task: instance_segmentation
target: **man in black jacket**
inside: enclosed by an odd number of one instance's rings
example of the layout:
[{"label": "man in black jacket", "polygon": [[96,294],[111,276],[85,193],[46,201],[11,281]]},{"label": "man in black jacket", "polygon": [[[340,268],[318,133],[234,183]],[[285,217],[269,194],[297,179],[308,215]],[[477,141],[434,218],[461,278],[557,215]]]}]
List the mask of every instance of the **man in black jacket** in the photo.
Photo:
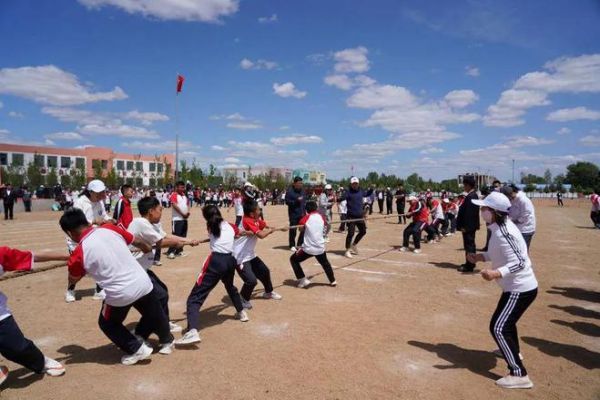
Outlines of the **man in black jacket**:
[{"label": "man in black jacket", "polygon": [[[479,215],[479,206],[472,203],[472,200],[477,200],[478,196],[475,190],[475,180],[473,176],[465,176],[463,179],[463,185],[464,189],[467,194],[464,201],[460,207],[457,218],[457,229],[461,231],[463,236],[463,243],[466,257],[467,254],[476,252],[476,246],[475,242],[476,232],[480,228]],[[473,272],[475,265],[466,259],[465,263],[461,265],[458,269],[459,272]]]},{"label": "man in black jacket", "polygon": [[[295,176],[292,187],[286,192],[285,201],[288,207],[289,226],[297,225],[305,213],[305,209],[306,195],[303,189],[303,181],[301,177]],[[297,229],[293,228],[289,230],[289,246],[291,251],[296,252],[303,242],[303,232],[301,232],[296,243],[296,237]]]},{"label": "man in black jacket", "polygon": [[4,190],[3,199],[3,205],[5,216],[5,220],[13,220],[13,212],[14,204],[17,198],[17,193],[13,188],[11,184],[8,184]]}]

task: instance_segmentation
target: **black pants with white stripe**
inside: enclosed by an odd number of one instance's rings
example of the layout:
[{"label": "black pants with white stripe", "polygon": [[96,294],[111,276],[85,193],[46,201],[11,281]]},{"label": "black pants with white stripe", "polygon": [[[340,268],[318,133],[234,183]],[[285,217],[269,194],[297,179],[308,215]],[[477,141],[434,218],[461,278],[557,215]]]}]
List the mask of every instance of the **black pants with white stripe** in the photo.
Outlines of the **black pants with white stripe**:
[{"label": "black pants with white stripe", "polygon": [[511,375],[516,376],[526,376],[527,372],[519,356],[520,349],[519,345],[517,328],[516,324],[523,314],[537,297],[538,288],[525,292],[503,292],[495,311],[490,322],[490,331],[506,361]]},{"label": "black pants with white stripe", "polygon": [[237,271],[244,283],[240,292],[243,299],[249,301],[252,293],[257,284],[257,280],[263,284],[266,293],[270,293],[273,291],[273,287],[269,269],[259,257],[256,257],[236,267]]}]

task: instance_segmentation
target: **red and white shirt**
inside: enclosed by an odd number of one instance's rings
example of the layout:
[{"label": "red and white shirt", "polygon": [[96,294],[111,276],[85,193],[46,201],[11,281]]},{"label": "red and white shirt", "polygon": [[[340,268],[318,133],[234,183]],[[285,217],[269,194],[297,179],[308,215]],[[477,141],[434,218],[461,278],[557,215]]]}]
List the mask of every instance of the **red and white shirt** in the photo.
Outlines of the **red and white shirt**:
[{"label": "red and white shirt", "polygon": [[299,225],[304,225],[304,240],[302,246],[302,250],[309,255],[319,255],[325,253],[325,246],[324,233],[325,221],[322,215],[316,211],[304,216],[299,222]]},{"label": "red and white shirt", "polygon": [[233,251],[235,236],[239,235],[239,230],[237,226],[228,222],[224,221],[220,224],[221,232],[218,238],[209,232],[210,248],[211,252],[229,254],[233,253]]},{"label": "red and white shirt", "polygon": [[[32,252],[28,251],[22,251],[6,247],[0,247],[0,275],[7,271],[28,271],[34,268],[34,258]],[[0,291],[0,321],[5,319],[12,315],[7,305],[7,297]]]},{"label": "red and white shirt", "polygon": [[432,206],[431,211],[433,220],[437,219],[441,220],[445,219],[443,209],[441,204],[440,201],[436,200],[432,200]]},{"label": "red and white shirt", "polygon": [[106,294],[105,303],[111,306],[122,307],[131,304],[152,291],[153,285],[145,271],[131,253],[128,247],[134,240],[134,235],[120,227],[109,224],[96,228],[89,228],[84,232],[81,240],[71,255],[68,264],[68,271],[71,276],[78,277],[88,274],[104,289]]},{"label": "red and white shirt", "polygon": [[590,196],[590,200],[592,204],[592,208],[591,210],[592,212],[596,212],[600,210],[600,196],[594,193]]},{"label": "red and white shirt", "polygon": [[[133,219],[127,230],[139,239],[141,239],[149,245],[154,247],[159,241],[166,237],[166,232],[163,231],[160,224],[153,224],[145,218],[141,217],[138,217]],[[130,248],[134,257],[142,267],[146,270],[150,269],[154,263],[155,251],[161,251],[161,248],[156,248],[147,253],[144,253],[138,249]]]},{"label": "red and white shirt", "polygon": [[[256,257],[255,248],[258,240],[257,236],[254,235],[250,236],[241,236],[235,240],[234,245],[233,254],[236,259],[238,265],[242,265],[243,263],[251,260]],[[243,217],[241,224],[241,231],[251,232],[255,234],[265,228],[268,224],[263,220],[256,219],[249,217]]]},{"label": "red and white shirt", "polygon": [[[179,209],[180,209],[182,213],[187,214],[189,210],[189,200],[185,193],[183,194],[179,194],[174,191],[170,196],[170,201],[171,205],[177,205]],[[175,208],[172,208],[172,221],[178,221],[185,220],[182,214],[178,212]]]}]

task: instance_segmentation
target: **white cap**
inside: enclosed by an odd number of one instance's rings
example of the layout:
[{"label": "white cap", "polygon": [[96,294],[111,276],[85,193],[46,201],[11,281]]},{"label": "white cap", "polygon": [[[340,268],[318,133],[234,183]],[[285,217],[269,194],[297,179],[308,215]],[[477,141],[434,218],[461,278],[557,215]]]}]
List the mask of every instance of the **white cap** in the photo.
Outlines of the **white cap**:
[{"label": "white cap", "polygon": [[408,197],[408,200],[409,202],[416,201],[418,200],[416,196],[412,195]]},{"label": "white cap", "polygon": [[484,206],[495,210],[501,212],[507,213],[511,206],[510,200],[504,195],[498,192],[491,192],[486,198],[482,200],[472,200],[472,203],[479,206]]},{"label": "white cap", "polygon": [[106,188],[105,184],[100,180],[96,179],[91,181],[87,184],[87,189],[92,192],[99,193],[103,192],[107,189]]},{"label": "white cap", "polygon": [[326,184],[324,188],[326,190],[330,190],[332,189],[332,185],[330,184]]},{"label": "white cap", "polygon": [[253,187],[253,186],[250,182],[246,182],[244,185],[244,187]]},{"label": "white cap", "polygon": [[449,199],[448,198],[444,198],[443,201],[445,203],[449,203]]},{"label": "white cap", "polygon": [[356,177],[351,177],[350,181],[351,185],[353,183],[359,183],[359,179]]}]

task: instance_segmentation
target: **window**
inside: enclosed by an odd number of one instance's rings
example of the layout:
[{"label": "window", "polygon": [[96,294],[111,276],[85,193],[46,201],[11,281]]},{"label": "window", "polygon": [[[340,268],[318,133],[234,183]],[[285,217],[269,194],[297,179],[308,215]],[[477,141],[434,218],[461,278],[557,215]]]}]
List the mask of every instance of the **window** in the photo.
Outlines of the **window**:
[{"label": "window", "polygon": [[129,171],[132,171],[134,168],[134,162],[132,161],[127,161],[126,164],[127,168],[125,168]]},{"label": "window", "polygon": [[159,174],[163,172],[163,164],[161,163],[157,163],[157,171]]},{"label": "window", "polygon": [[37,167],[44,167],[45,165],[45,156],[43,155],[38,154],[34,154],[34,165]]},{"label": "window", "polygon": [[100,160],[96,159],[93,159],[92,162],[92,167],[93,169],[97,169],[101,167],[101,163]]},{"label": "window", "polygon": [[12,156],[12,165],[17,166],[24,166],[24,154],[20,153],[13,153]]},{"label": "window", "polygon": [[151,162],[150,164],[149,162],[149,171],[151,172],[155,172],[156,170],[156,163]]},{"label": "window", "polygon": [[47,166],[50,168],[54,167],[55,169],[58,165],[58,157],[56,156],[47,156]]},{"label": "window", "polygon": [[117,170],[121,171],[124,170],[125,164],[124,166],[124,161],[122,160],[118,160],[116,166],[117,164]]},{"label": "window", "polygon": [[102,169],[107,169],[108,167],[108,160],[101,160],[101,165]]},{"label": "window", "polygon": [[8,154],[6,153],[0,153],[0,165],[4,166],[8,165]]},{"label": "window", "polygon": [[136,171],[143,171],[143,162],[139,161],[137,163],[136,161],[135,167]]},{"label": "window", "polygon": [[61,168],[70,168],[71,166],[71,158],[69,157],[61,157]]},{"label": "window", "polygon": [[85,158],[79,157],[77,157],[76,160],[76,168],[80,169],[85,168]]}]

